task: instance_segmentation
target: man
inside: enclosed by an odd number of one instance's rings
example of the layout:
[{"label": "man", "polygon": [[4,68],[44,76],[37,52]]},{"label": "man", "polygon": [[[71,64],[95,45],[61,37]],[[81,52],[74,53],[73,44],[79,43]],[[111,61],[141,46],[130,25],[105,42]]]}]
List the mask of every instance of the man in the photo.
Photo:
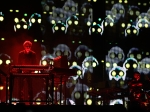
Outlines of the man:
[{"label": "man", "polygon": [[[24,50],[20,51],[18,57],[18,65],[35,65],[37,64],[36,59],[36,54],[35,52],[31,50],[32,44],[30,41],[25,41],[23,44]],[[28,89],[28,95],[30,102],[30,104],[32,104],[31,101],[33,100],[32,85],[32,78],[28,77],[30,78],[26,78]],[[23,82],[24,78],[20,78],[20,89],[19,93],[21,90],[20,99],[21,100],[25,99],[23,98],[24,96],[23,86]],[[30,73],[33,71],[28,70],[26,71],[21,71],[21,73]]]}]

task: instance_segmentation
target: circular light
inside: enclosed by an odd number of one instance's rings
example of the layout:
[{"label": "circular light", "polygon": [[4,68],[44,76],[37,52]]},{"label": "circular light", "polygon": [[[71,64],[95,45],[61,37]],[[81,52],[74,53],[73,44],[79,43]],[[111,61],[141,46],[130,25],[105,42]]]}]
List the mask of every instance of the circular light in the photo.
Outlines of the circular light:
[{"label": "circular light", "polygon": [[111,74],[112,76],[116,76],[116,72],[114,71],[112,71]]},{"label": "circular light", "polygon": [[136,11],[136,15],[139,16],[140,14],[140,12],[138,11]]},{"label": "circular light", "polygon": [[129,29],[127,29],[127,33],[130,34],[131,32],[131,30]]},{"label": "circular light", "polygon": [[119,59],[122,59],[123,57],[121,53],[119,53],[118,56]]},{"label": "circular light", "polygon": [[31,20],[32,23],[35,23],[35,19],[33,17]]},{"label": "circular light", "polygon": [[11,63],[11,61],[10,60],[6,60],[6,63],[7,65]]},{"label": "circular light", "polygon": [[140,29],[142,27],[142,23],[139,23],[138,26]]},{"label": "circular light", "polygon": [[137,54],[137,59],[141,59],[142,57],[142,55],[141,54]]},{"label": "circular light", "polygon": [[62,19],[64,15],[62,14],[59,15]]},{"label": "circular light", "polygon": [[88,21],[87,24],[87,26],[90,26],[91,24],[92,23]]},{"label": "circular light", "polygon": [[119,73],[119,77],[120,75],[122,77],[124,74],[123,70],[122,72],[121,70]]},{"label": "circular light", "polygon": [[79,51],[77,54],[78,57],[81,57],[82,55],[81,51],[80,53]]},{"label": "circular light", "polygon": [[89,62],[85,62],[84,66],[85,64],[85,67],[89,67],[90,66]]},{"label": "circular light", "polygon": [[38,23],[41,23],[41,19],[38,19]]},{"label": "circular light", "polygon": [[89,52],[85,52],[85,56],[88,57],[89,56]]},{"label": "circular light", "polygon": [[60,56],[61,54],[60,50],[59,52],[58,50],[56,53],[57,56]]},{"label": "circular light", "polygon": [[17,23],[20,21],[18,20],[20,19],[16,18],[13,20]]},{"label": "circular light", "polygon": [[130,64],[128,63],[126,63],[125,67],[128,68],[130,68]]},{"label": "circular light", "polygon": [[133,15],[134,13],[131,9],[129,13],[131,15]]},{"label": "circular light", "polygon": [[75,92],[74,95],[75,98],[78,99],[80,98],[81,94],[79,92]]},{"label": "circular light", "polygon": [[59,29],[58,26],[54,26],[56,27],[53,29],[58,30]]},{"label": "circular light", "polygon": [[68,24],[71,25],[72,23],[71,19],[70,21],[69,19]]},{"label": "circular light", "polygon": [[92,32],[95,32],[95,28],[92,28]]},{"label": "circular light", "polygon": [[122,14],[124,13],[124,10],[120,9],[122,10],[118,11]]},{"label": "circular light", "polygon": [[133,34],[137,34],[137,30],[135,28],[133,31]]},{"label": "circular light", "polygon": [[0,16],[0,21],[3,21],[4,19],[4,17],[2,16]]},{"label": "circular light", "polygon": [[81,70],[78,70],[77,72],[77,76],[78,74],[79,76],[82,74]]},{"label": "circular light", "polygon": [[115,53],[111,53],[110,56],[110,58],[113,58],[111,59],[115,58]]},{"label": "circular light", "polygon": [[100,33],[102,31],[101,28],[99,28],[96,30]]},{"label": "circular light", "polygon": [[146,22],[145,27],[146,28],[150,27],[149,26]]},{"label": "circular light", "polygon": [[110,24],[111,28],[114,24],[112,21]]},{"label": "circular light", "polygon": [[65,27],[61,27],[61,30],[64,31],[65,29]]},{"label": "circular light", "polygon": [[16,26],[17,29],[20,29],[21,27],[20,23],[19,25],[18,23]]},{"label": "circular light", "polygon": [[73,62],[72,65],[75,66],[77,65],[77,62]]},{"label": "circular light", "polygon": [[3,62],[0,58],[0,66]]},{"label": "circular light", "polygon": [[78,25],[78,21],[74,21],[74,24],[77,25]]},{"label": "circular light", "polygon": [[92,65],[92,67],[96,67],[97,66],[96,62],[93,62]]},{"label": "circular light", "polygon": [[27,29],[27,25],[23,25],[23,28],[26,29]]},{"label": "circular light", "polygon": [[137,64],[133,64],[133,68],[137,68]]},{"label": "circular light", "polygon": [[117,65],[117,63],[113,63],[113,67],[116,67]]},{"label": "circular light", "polygon": [[51,20],[51,23],[54,24],[55,24],[55,20]]},{"label": "circular light", "polygon": [[66,6],[65,9],[67,12],[69,9],[69,7]]},{"label": "circular light", "polygon": [[146,68],[150,68],[150,65],[148,64],[146,64]]},{"label": "circular light", "polygon": [[125,23],[123,23],[120,25],[124,28],[125,27]]},{"label": "circular light", "polygon": [[86,104],[88,105],[92,105],[92,99],[87,99]]},{"label": "circular light", "polygon": [[145,64],[142,63],[140,67],[143,68],[145,68]]},{"label": "circular light", "polygon": [[110,67],[110,63],[108,62],[106,62],[106,67]]},{"label": "circular light", "polygon": [[71,9],[74,13],[75,11],[75,7],[72,7]]},{"label": "circular light", "polygon": [[134,54],[130,54],[130,58],[134,58]]},{"label": "circular light", "polygon": [[43,60],[42,63],[42,65],[45,65],[43,66],[47,65],[47,61],[45,60]]}]

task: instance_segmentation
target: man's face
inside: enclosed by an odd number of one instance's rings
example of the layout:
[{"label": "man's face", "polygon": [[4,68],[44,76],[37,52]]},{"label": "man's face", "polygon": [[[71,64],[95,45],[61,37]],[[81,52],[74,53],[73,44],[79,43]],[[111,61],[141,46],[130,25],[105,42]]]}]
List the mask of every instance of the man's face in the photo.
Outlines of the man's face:
[{"label": "man's face", "polygon": [[31,45],[28,44],[24,46],[26,52],[28,53],[31,49]]}]

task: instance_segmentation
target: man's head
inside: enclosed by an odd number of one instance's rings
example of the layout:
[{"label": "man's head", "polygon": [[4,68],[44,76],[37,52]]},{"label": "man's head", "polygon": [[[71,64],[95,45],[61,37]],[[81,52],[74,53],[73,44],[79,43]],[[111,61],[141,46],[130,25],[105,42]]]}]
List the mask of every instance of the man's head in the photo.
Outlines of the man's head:
[{"label": "man's head", "polygon": [[27,53],[31,50],[32,44],[33,43],[29,41],[25,41],[23,44],[24,48]]}]

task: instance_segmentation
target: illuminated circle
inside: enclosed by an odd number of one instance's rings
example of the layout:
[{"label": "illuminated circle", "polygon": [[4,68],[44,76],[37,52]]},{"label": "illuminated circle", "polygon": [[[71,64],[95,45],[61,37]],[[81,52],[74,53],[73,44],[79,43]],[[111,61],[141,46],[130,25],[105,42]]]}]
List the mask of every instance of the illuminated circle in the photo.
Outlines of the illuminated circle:
[{"label": "illuminated circle", "polygon": [[137,54],[137,59],[141,59],[142,57],[142,55],[141,54]]},{"label": "illuminated circle", "polygon": [[133,64],[133,68],[137,68],[137,64]]},{"label": "illuminated circle", "polygon": [[98,32],[100,33],[102,31],[101,28],[98,28],[97,31]]},{"label": "illuminated circle", "polygon": [[124,74],[123,70],[122,72],[121,70],[119,73],[119,77],[120,75],[122,77]]},{"label": "illuminated circle", "polygon": [[116,72],[114,71],[112,71],[111,74],[112,76],[116,76]]},{"label": "illuminated circle", "polygon": [[112,21],[110,24],[111,28],[114,24]]},{"label": "illuminated circle", "polygon": [[120,52],[118,55],[119,60],[120,58],[121,60],[123,56]]},{"label": "illuminated circle", "polygon": [[134,13],[131,9],[129,13],[131,15],[133,15]]},{"label": "illuminated circle", "polygon": [[75,66],[77,65],[77,62],[73,62],[72,65]]},{"label": "illuminated circle", "polygon": [[95,32],[95,28],[92,28],[92,32]]},{"label": "illuminated circle", "polygon": [[81,94],[79,92],[75,92],[74,95],[75,98],[78,99],[80,98]]},{"label": "illuminated circle", "polygon": [[65,50],[64,53],[64,55],[68,56],[69,55],[67,50]]},{"label": "illuminated circle", "polygon": [[0,58],[0,66],[3,62]]},{"label": "illuminated circle", "polygon": [[57,51],[56,54],[56,56],[60,56],[61,55],[61,51]]},{"label": "illuminated circle", "polygon": [[64,31],[65,29],[65,27],[61,27],[61,30]]},{"label": "illuminated circle", "polygon": [[55,20],[51,20],[51,23],[54,24],[55,24]]},{"label": "illuminated circle", "polygon": [[66,6],[65,9],[67,12],[69,9],[69,7]]},{"label": "illuminated circle", "polygon": [[140,12],[138,11],[136,11],[136,15],[139,16]]},{"label": "illuminated circle", "polygon": [[124,28],[125,27],[125,23],[123,23],[120,25]]},{"label": "illuminated circle", "polygon": [[88,57],[89,56],[89,52],[85,52],[85,56]]},{"label": "illuminated circle", "polygon": [[80,53],[79,51],[77,54],[78,57],[81,57],[82,55],[81,51]]},{"label": "illuminated circle", "polygon": [[130,34],[131,32],[131,30],[129,29],[127,29],[127,33]]},{"label": "illuminated circle", "polygon": [[71,9],[74,13],[76,9],[75,8],[75,7],[72,7]]},{"label": "illuminated circle", "polygon": [[91,24],[92,23],[88,21],[87,24],[87,26],[90,26]]},{"label": "illuminated circle", "polygon": [[10,60],[6,60],[6,63],[7,65],[11,63],[11,61]]},{"label": "illuminated circle", "polygon": [[89,67],[90,63],[89,65],[89,62],[86,62],[84,63],[85,67]]},{"label": "illuminated circle", "polygon": [[74,21],[74,24],[77,25],[78,25],[78,21]]},{"label": "illuminated circle", "polygon": [[41,19],[38,19],[38,23],[41,23]]},{"label": "illuminated circle", "polygon": [[133,31],[133,34],[137,34],[137,30],[135,28]]},{"label": "illuminated circle", "polygon": [[150,65],[148,64],[146,64],[146,68],[150,68]]},{"label": "illuminated circle", "polygon": [[17,23],[20,21],[18,20],[20,19],[16,18],[13,20]]},{"label": "illuminated circle", "polygon": [[125,66],[126,68],[130,68],[130,64],[128,63],[126,63]]},{"label": "illuminated circle", "polygon": [[148,29],[149,25],[147,23],[144,25],[146,29],[147,27]]},{"label": "illuminated circle", "polygon": [[23,25],[23,28],[26,29],[27,29],[27,25]]},{"label": "illuminated circle", "polygon": [[32,18],[31,21],[33,23],[35,23],[35,18]]},{"label": "illuminated circle", "polygon": [[17,29],[20,29],[21,27],[20,23],[19,25],[18,23],[16,26]]},{"label": "illuminated circle", "polygon": [[145,68],[145,64],[144,63],[140,64],[141,66],[139,67],[144,68]]},{"label": "illuminated circle", "polygon": [[113,63],[113,67],[116,67],[117,65],[117,63]]},{"label": "illuminated circle", "polygon": [[101,105],[103,103],[101,101],[97,101],[97,105]]},{"label": "illuminated circle", "polygon": [[68,24],[71,25],[72,23],[71,19],[70,21],[69,19]]},{"label": "illuminated circle", "polygon": [[58,26],[54,26],[56,27],[53,29],[58,30],[59,29]]},{"label": "illuminated circle", "polygon": [[92,65],[92,67],[96,67],[97,66],[96,62],[93,62]]},{"label": "illuminated circle", "polygon": [[47,61],[45,60],[43,60],[42,63],[42,65],[45,65],[43,66],[47,65]]},{"label": "illuminated circle", "polygon": [[110,63],[108,62],[106,62],[106,67],[110,67]]},{"label": "illuminated circle", "polygon": [[64,15],[62,14],[59,15],[62,19]]},{"label": "illuminated circle", "polygon": [[4,17],[2,16],[0,16],[0,21],[3,21],[4,19]]},{"label": "illuminated circle", "polygon": [[130,54],[130,58],[134,58],[134,54]]},{"label": "illuminated circle", "polygon": [[87,105],[92,105],[92,99],[87,99],[86,102]]},{"label": "illuminated circle", "polygon": [[122,9],[118,11],[121,13],[122,15],[124,12]]},{"label": "illuminated circle", "polygon": [[113,58],[111,59],[115,58],[115,53],[111,53],[110,56],[110,58]]},{"label": "illuminated circle", "polygon": [[142,27],[142,23],[139,23],[138,26],[140,29]]},{"label": "illuminated circle", "polygon": [[82,74],[81,70],[78,70],[77,73],[77,75],[81,75]]}]

